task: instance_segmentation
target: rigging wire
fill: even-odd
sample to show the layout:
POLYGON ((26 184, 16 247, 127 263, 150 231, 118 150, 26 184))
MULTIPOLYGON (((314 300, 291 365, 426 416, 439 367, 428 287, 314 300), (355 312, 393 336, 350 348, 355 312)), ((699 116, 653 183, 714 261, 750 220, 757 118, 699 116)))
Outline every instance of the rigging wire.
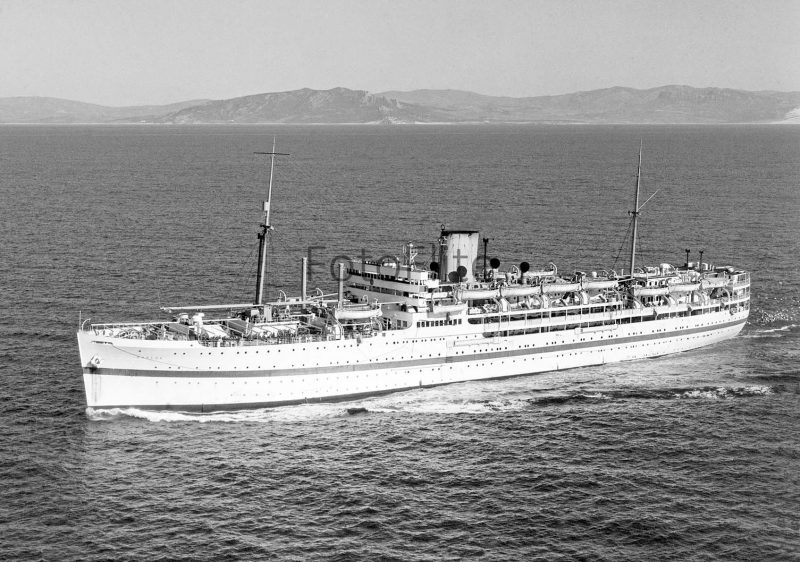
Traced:
POLYGON ((234 285, 236 287, 241 287, 244 276, 252 277, 253 267, 255 260, 253 259, 257 249, 256 245, 251 245, 251 250, 246 260, 243 261, 236 277, 235 276, 234 285))
POLYGON ((612 269, 616 269, 616 264, 619 259, 622 252, 626 244, 629 232, 630 232, 633 222, 633 217, 629 221, 628 227, 622 239, 622 242, 612 265, 612 269))
MULTIPOLYGON (((648 236, 646 235, 647 229, 646 223, 640 223, 639 227, 640 229, 638 238, 638 242, 637 255, 641 256, 644 258, 652 257, 653 253, 650 249, 648 244, 649 240, 648 236)), ((643 261, 642 263, 646 265, 643 261)))
POLYGON ((658 188, 657 190, 650 195, 650 197, 648 197, 646 201, 639 206, 639 212, 655 195, 663 188, 658 188))
POLYGON ((269 250, 266 255, 264 277, 266 281, 265 286, 265 291, 264 300, 268 302, 272 300, 270 296, 270 288, 277 286, 274 279, 270 277, 269 273, 271 269, 271 263, 273 259, 275 250, 275 243, 272 234, 271 230, 267 232, 268 240, 268 244, 269 250))

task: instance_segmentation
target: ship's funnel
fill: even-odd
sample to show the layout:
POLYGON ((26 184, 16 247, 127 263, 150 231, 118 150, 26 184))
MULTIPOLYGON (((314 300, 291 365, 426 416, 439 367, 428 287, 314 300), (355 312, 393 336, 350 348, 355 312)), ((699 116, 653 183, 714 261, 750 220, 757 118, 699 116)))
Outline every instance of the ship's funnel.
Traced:
POLYGON ((442 230, 440 238, 440 272, 442 280, 469 282, 475 281, 473 269, 478 256, 479 240, 479 231, 467 230, 442 230))

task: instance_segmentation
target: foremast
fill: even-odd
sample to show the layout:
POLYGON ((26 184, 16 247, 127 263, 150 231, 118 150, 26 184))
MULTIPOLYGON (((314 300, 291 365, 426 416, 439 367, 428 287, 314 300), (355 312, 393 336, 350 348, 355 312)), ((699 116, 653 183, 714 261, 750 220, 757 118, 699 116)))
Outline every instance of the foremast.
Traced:
POLYGON ((642 153, 642 148, 643 144, 640 140, 640 147, 637 170, 634 206, 634 210, 628 212, 632 217, 633 225, 630 257, 629 266, 630 276, 633 277, 635 265, 636 245, 638 229, 638 219, 641 207, 639 206, 640 188, 642 153))
POLYGON ((267 200, 263 202, 263 222, 259 225, 260 230, 257 236, 259 240, 258 255, 258 266, 256 280, 256 286, 255 305, 264 305, 264 283, 266 275, 267 263, 267 255, 266 248, 267 236, 273 229, 270 222, 271 198, 274 174, 275 156, 288 156, 288 153, 280 153, 276 152, 276 140, 274 136, 272 152, 254 152, 254 154, 265 155, 269 155, 271 161, 268 192, 267 200))

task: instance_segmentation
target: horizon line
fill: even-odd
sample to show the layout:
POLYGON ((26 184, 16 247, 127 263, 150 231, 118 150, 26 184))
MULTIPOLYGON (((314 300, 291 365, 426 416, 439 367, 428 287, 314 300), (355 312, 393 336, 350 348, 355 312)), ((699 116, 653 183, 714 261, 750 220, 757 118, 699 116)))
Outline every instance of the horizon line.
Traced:
POLYGON ((224 101, 262 95, 297 92, 306 90, 324 92, 343 89, 349 91, 364 92, 370 95, 383 95, 387 92, 409 93, 414 92, 461 92, 490 98, 523 99, 555 97, 617 89, 645 91, 671 87, 691 88, 697 90, 707 90, 707 89, 736 91, 752 93, 767 93, 800 94, 798 90, 776 90, 766 89, 754 90, 716 86, 693 86, 686 84, 671 83, 658 86, 643 88, 616 85, 585 90, 578 90, 557 94, 550 94, 519 96, 485 94, 471 90, 466 90, 454 88, 418 88, 406 90, 396 89, 391 89, 374 92, 369 90, 342 86, 337 86, 330 88, 317 88, 305 87, 286 90, 266 91, 230 97, 214 98, 207 98, 199 97, 163 103, 145 103, 113 105, 45 95, 30 95, 2 96, 0 100, 23 99, 47 99, 92 105, 100 107, 122 109, 127 108, 153 106, 158 107, 194 102, 200 103, 224 101))

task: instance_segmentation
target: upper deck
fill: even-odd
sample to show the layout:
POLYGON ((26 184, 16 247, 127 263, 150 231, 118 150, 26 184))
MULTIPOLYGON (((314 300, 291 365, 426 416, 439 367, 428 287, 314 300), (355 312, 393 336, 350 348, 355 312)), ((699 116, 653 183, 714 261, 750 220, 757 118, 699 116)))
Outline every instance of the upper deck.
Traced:
POLYGON ((638 268, 632 276, 612 271, 560 274, 554 264, 539 272, 517 267, 502 273, 497 267, 477 269, 477 231, 441 231, 439 261, 426 266, 417 265, 412 245, 405 246, 403 259, 390 257, 352 263, 344 272, 338 295, 306 294, 304 276, 301 296, 259 305, 232 305, 225 307, 193 307, 165 308, 165 312, 193 311, 179 314, 170 322, 95 324, 88 329, 102 337, 180 342, 184 345, 219 346, 277 345, 354 339, 359 341, 390 333, 414 338, 419 333, 445 335, 495 333, 503 326, 506 331, 586 328, 749 308, 750 274, 740 269, 688 263, 677 268, 665 263, 655 267, 638 268), (474 266, 468 269, 459 264, 465 259, 474 266), (215 313, 213 318, 204 318, 205 309, 215 313))

